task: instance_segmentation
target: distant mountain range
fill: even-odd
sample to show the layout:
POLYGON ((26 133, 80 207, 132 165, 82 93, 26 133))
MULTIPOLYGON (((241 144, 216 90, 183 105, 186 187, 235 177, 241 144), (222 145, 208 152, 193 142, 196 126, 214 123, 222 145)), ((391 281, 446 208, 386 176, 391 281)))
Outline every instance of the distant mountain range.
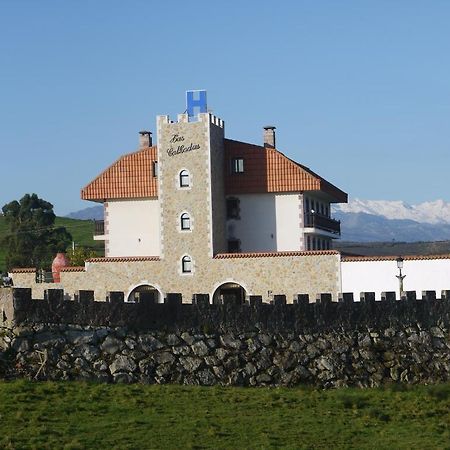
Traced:
POLYGON ((69 213, 66 217, 74 219, 87 220, 103 220, 104 216, 103 205, 99 205, 97 206, 89 207, 75 212, 69 213))
MULTIPOLYGON (((341 221, 341 237, 342 241, 361 242, 382 242, 395 241, 406 242, 439 241, 450 240, 450 204, 440 200, 413 205, 408 204, 402 201, 376 201, 355 199, 346 204, 338 204, 333 206, 333 217, 341 221)), ((87 220, 103 220, 103 206, 99 205, 71 213, 66 217, 87 220)))
POLYGON ((402 201, 372 201, 355 199, 346 204, 338 204, 333 206, 333 215, 336 219, 341 220, 341 237, 343 241, 364 242, 374 242, 401 241, 405 242, 436 241, 450 240, 450 204, 440 200, 413 205, 408 204, 402 201))
POLYGON ((450 203, 447 203, 442 200, 438 200, 431 202, 426 202, 415 205, 410 205, 402 201, 379 201, 354 199, 345 204, 338 204, 333 207, 335 212, 346 213, 364 213, 370 215, 382 216, 387 219, 394 220, 411 220, 419 223, 438 224, 450 224, 450 203))

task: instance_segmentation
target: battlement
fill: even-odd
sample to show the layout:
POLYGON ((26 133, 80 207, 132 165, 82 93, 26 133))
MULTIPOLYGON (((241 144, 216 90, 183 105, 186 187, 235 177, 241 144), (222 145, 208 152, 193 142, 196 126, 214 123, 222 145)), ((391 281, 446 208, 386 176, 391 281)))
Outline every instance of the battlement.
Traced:
POLYGON ((264 302, 261 296, 251 296, 246 303, 237 303, 235 298, 226 296, 218 303, 212 305, 208 294, 194 294, 191 303, 184 303, 180 293, 168 293, 163 303, 157 303, 151 296, 144 298, 138 303, 124 302, 124 292, 109 292, 106 301, 95 301, 93 291, 79 291, 74 301, 67 299, 62 289, 47 289, 43 300, 32 299, 30 288, 2 288, 0 292, 0 324, 25 324, 44 323, 118 327, 125 326, 132 329, 146 330, 189 329, 207 329, 217 330, 230 327, 248 331, 257 328, 265 330, 283 332, 299 332, 328 329, 389 326, 395 323, 416 325, 440 321, 450 325, 450 291, 442 291, 439 299, 434 291, 424 291, 421 298, 417 298, 414 292, 408 292, 398 301, 394 292, 385 292, 377 301, 373 292, 361 293, 360 301, 355 301, 351 293, 340 294, 338 302, 333 302, 331 293, 320 293, 311 303, 308 294, 299 294, 292 304, 287 304, 285 295, 274 295, 270 302, 264 302))
POLYGON ((157 125, 159 126, 164 125, 168 125, 184 123, 190 123, 191 121, 195 123, 202 122, 210 123, 220 128, 224 128, 225 124, 224 120, 210 113, 199 113, 195 116, 193 120, 189 118, 188 114, 184 113, 177 115, 177 121, 175 122, 171 120, 169 115, 161 115, 157 116, 157 125))

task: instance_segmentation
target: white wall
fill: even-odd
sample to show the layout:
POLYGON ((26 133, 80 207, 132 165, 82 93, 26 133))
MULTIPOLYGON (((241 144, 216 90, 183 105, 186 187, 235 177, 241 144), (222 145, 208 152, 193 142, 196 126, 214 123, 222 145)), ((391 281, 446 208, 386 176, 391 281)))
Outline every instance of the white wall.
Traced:
POLYGON ((157 199, 149 200, 109 200, 105 210, 105 225, 107 256, 156 256, 160 254, 160 222, 159 203, 157 199))
MULTIPOLYGON (((354 299, 359 299, 359 294, 364 291, 376 293, 376 299, 380 299, 381 292, 386 291, 395 291, 398 299, 399 293, 399 282, 396 277, 399 273, 395 259, 384 261, 341 261, 342 292, 354 292, 354 299)), ((448 259, 418 259, 411 260, 405 259, 402 272, 406 276, 404 280, 404 291, 416 291, 417 298, 421 298, 421 292, 427 290, 436 290, 439 298, 440 290, 450 290, 450 255, 448 259)))
POLYGON ((301 218, 299 217, 300 211, 300 200, 297 194, 277 194, 275 198, 276 207, 277 247, 277 251, 287 251, 300 250, 300 226, 301 218))
POLYGON ((256 252, 300 250, 299 201, 298 194, 277 195, 273 194, 248 194, 236 196, 240 201, 240 220, 233 219, 227 220, 227 238, 233 238, 241 240, 241 252, 256 252))

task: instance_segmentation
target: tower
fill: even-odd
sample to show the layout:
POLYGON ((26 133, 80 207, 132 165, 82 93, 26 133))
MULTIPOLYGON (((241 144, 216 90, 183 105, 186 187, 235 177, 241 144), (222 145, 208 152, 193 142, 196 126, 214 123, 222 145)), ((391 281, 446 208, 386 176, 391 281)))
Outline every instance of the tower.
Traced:
POLYGON ((175 276, 186 276, 186 283, 190 284, 203 271, 208 270, 208 262, 214 254, 225 250, 225 202, 223 182, 223 156, 224 122, 210 113, 199 113, 194 121, 189 121, 188 114, 179 114, 177 122, 171 122, 168 116, 157 117, 159 175, 158 188, 160 204, 161 259, 165 261, 164 266, 175 276))

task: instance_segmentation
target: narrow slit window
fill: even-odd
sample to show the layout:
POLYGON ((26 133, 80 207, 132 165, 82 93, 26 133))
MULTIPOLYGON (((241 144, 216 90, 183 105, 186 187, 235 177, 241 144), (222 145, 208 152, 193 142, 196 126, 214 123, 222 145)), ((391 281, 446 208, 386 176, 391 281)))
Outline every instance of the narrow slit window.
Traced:
POLYGON ((232 173, 244 173, 244 159, 242 158, 233 158, 231 161, 231 169, 232 173))
POLYGON ((191 273, 192 271, 192 261, 190 256, 184 256, 182 259, 182 272, 185 273, 191 273))
POLYGON ((179 183, 180 187, 189 187, 190 185, 190 176, 188 171, 186 170, 182 170, 179 175, 179 183))
POLYGON ((190 230, 191 228, 191 224, 190 217, 188 213, 183 213, 181 216, 180 220, 181 222, 181 230, 190 230))

